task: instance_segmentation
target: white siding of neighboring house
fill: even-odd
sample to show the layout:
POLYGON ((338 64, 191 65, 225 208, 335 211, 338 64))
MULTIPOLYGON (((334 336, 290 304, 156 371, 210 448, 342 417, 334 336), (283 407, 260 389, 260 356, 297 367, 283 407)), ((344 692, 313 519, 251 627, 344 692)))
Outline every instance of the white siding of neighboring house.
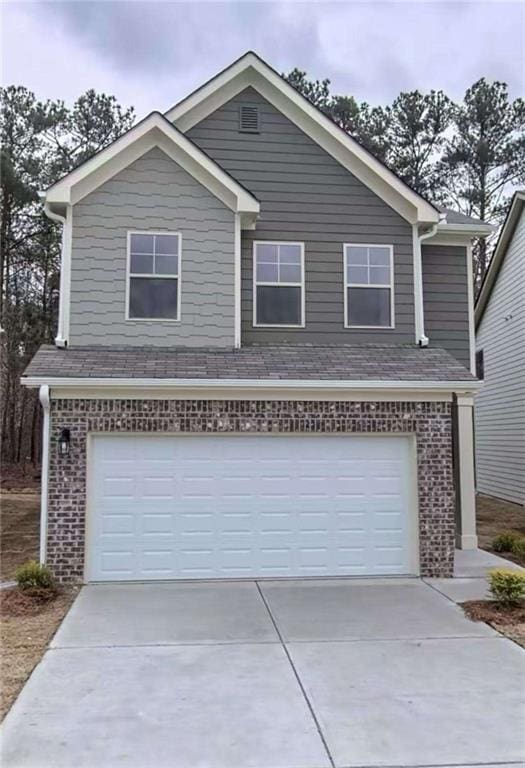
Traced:
POLYGON ((514 232, 476 334, 476 349, 484 351, 484 386, 476 398, 475 409, 476 466, 477 490, 482 493, 519 503, 525 504, 525 210, 522 210, 521 217, 514 232))

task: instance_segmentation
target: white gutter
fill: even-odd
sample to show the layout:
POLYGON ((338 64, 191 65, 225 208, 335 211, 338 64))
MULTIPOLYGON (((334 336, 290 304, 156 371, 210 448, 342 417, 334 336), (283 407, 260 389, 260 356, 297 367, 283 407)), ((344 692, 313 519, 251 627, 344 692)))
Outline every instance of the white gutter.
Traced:
POLYGON ((40 526, 40 564, 46 563, 47 547, 48 496, 49 462, 50 419, 50 399, 49 386, 44 383, 40 388, 39 395, 39 399, 43 409, 43 427, 42 460, 41 483, 41 503, 40 526))
POLYGON ((292 389, 313 390, 407 390, 472 391, 478 389, 483 383, 476 380, 433 381, 403 380, 340 380, 244 379, 184 379, 135 378, 131 380, 127 378, 81 377, 22 377, 21 384, 28 387, 39 387, 45 385, 52 387, 75 387, 86 389, 97 387, 104 387, 109 389, 124 388, 131 390, 141 388, 158 389, 194 389, 199 390, 215 388, 219 389, 284 390, 292 389))
MULTIPOLYGON (((425 335, 424 316, 423 280, 422 269, 422 254, 421 245, 423 241, 432 237, 436 234, 439 226, 439 222, 431 226, 428 231, 420 235, 417 223, 413 225, 413 255, 414 277, 414 295, 415 319, 416 343, 422 347, 427 347, 429 343, 429 338, 425 335)), ((443 220, 445 214, 440 214, 440 220, 443 220)))
POLYGON ((234 222, 234 347, 237 349, 241 347, 241 213, 235 213, 234 222))
MULTIPOLYGON (((50 204, 46 200, 44 204, 44 212, 49 219, 62 224, 61 255, 61 260, 59 294, 59 315, 57 335, 55 339, 56 346, 62 348, 67 347, 68 343, 69 327, 69 311, 70 275, 72 231, 71 206, 67 204, 65 217, 51 210, 50 204)), ((45 197, 45 192, 40 194, 45 197)))

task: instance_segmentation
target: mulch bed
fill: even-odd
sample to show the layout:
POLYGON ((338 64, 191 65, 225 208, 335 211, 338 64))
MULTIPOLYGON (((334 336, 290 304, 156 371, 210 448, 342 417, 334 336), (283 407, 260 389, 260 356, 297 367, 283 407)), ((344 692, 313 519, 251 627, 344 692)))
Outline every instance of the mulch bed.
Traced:
POLYGON ((44 607, 58 597, 58 589, 31 588, 22 590, 17 587, 12 588, 6 589, 0 591, 0 615, 7 617, 34 615, 42 611, 44 607))
POLYGON ((501 606, 494 601, 486 601, 480 600, 463 602, 461 605, 467 617, 474 621, 483 621, 498 631, 525 648, 525 599, 515 606, 506 608, 501 606))

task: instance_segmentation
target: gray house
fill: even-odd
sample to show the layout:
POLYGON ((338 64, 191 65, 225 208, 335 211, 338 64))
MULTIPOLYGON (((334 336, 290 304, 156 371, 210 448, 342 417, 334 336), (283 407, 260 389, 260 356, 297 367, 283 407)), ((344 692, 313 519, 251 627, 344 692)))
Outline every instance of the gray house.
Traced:
POLYGON ((24 374, 25 385, 39 388, 45 415, 41 555, 62 581, 89 581, 414 574, 449 576, 456 547, 476 547, 472 415, 475 378, 470 238, 490 233, 489 225, 437 207, 421 197, 306 100, 255 54, 249 52, 164 114, 154 113, 45 192, 46 214, 63 224, 60 314, 56 345, 40 349, 24 374))
POLYGON ((525 191, 515 193, 475 307, 476 337, 476 354, 478 374, 485 382, 476 400, 475 413, 476 474, 478 492, 525 505, 525 191))

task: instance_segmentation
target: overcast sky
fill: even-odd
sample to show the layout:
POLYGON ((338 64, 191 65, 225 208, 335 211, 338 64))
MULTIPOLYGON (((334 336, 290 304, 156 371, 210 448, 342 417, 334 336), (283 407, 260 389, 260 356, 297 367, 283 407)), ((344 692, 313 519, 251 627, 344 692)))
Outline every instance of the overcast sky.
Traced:
POLYGON ((139 117, 154 109, 164 110, 250 48, 282 72, 297 66, 314 78, 331 78, 333 92, 353 95, 358 99, 380 104, 392 100, 400 90, 441 88, 457 99, 479 77, 508 81, 513 96, 525 94, 525 1, 456 2, 415 0, 411 2, 236 2, 89 2, 26 2, 22 0, 4 0, 2 27, 2 79, 4 84, 19 83, 35 91, 38 98, 61 98, 70 103, 89 87, 115 95, 123 105, 134 105, 139 117))

